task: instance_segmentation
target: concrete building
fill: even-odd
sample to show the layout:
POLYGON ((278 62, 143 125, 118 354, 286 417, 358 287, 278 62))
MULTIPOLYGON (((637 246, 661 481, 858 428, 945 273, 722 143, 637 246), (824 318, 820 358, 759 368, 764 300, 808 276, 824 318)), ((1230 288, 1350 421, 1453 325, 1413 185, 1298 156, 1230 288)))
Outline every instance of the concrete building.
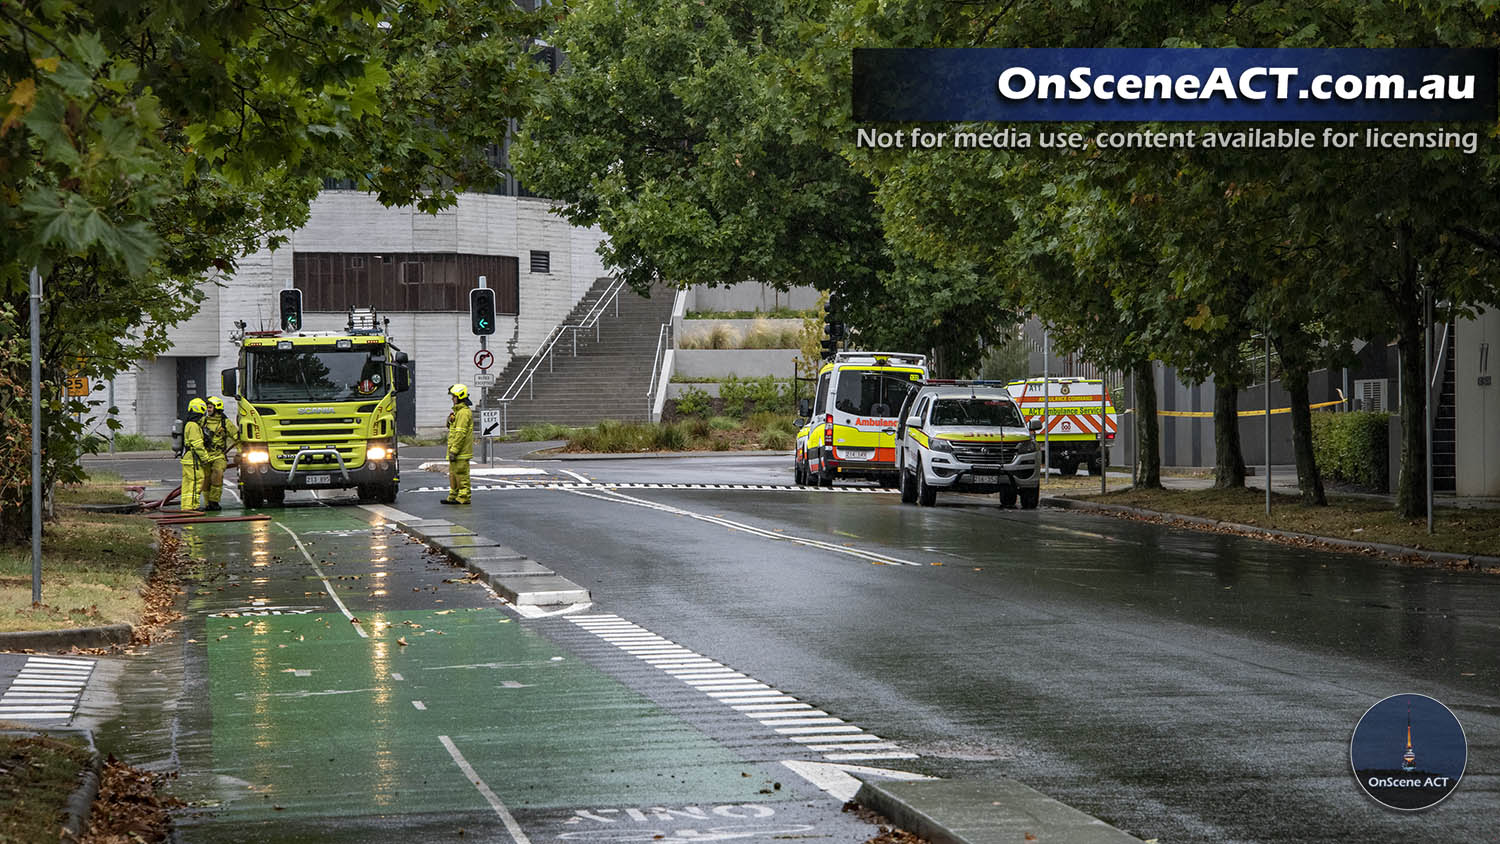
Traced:
POLYGON ((237 350, 229 338, 236 321, 245 321, 251 329, 276 326, 278 292, 290 279, 303 293, 306 330, 342 330, 350 307, 376 306, 389 323, 397 345, 414 363, 414 386, 406 414, 419 433, 441 430, 451 403, 445 392, 453 382, 473 383, 478 339, 469 332, 468 293, 482 273, 496 290, 500 322, 488 345, 496 357, 490 372, 501 372, 514 355, 526 356, 606 272, 597 250, 604 236, 596 229, 579 229, 552 212, 552 200, 502 195, 462 194, 456 206, 432 216, 410 208, 385 208, 372 195, 350 190, 327 190, 314 201, 308 223, 275 252, 264 249, 242 260, 235 274, 204 284, 207 297, 194 317, 172 329, 173 349, 153 360, 142 361, 115 379, 115 405, 120 408, 123 431, 164 439, 190 398, 220 393, 220 370, 235 365, 237 350))

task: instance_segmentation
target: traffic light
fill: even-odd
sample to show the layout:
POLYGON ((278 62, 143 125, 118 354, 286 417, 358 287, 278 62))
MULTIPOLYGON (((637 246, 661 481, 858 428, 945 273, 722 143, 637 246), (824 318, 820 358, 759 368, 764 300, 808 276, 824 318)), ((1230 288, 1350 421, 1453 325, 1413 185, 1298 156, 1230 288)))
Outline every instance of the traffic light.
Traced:
POLYGON ((495 333, 496 315, 496 306, 495 291, 490 288, 475 288, 470 291, 471 332, 475 335, 491 335, 495 333))
POLYGON ((295 289, 282 289, 279 294, 279 303, 280 323, 282 331, 300 331, 303 326, 302 303, 302 291, 295 289))
POLYGON ((825 337, 820 343, 823 359, 830 359, 834 357, 838 350, 838 340, 825 337))

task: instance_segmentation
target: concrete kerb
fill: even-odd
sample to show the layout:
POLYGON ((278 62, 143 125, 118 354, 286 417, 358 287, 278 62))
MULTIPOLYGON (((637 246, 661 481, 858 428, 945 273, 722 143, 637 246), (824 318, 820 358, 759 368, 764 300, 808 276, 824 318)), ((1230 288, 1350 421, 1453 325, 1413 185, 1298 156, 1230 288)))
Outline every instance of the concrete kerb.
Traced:
POLYGON ((74 647, 85 648, 107 647, 130 642, 133 635, 133 627, 129 624, 123 623, 94 627, 44 631, 0 632, 0 651, 45 650, 68 650, 74 647))
POLYGON ((501 596, 517 606, 544 606, 591 602, 589 591, 508 547, 486 537, 472 534, 455 534, 442 528, 459 527, 443 520, 413 519, 395 521, 398 528, 420 538, 429 545, 452 557, 486 582, 501 596))
POLYGON ((0 730, 0 734, 19 737, 29 737, 41 735, 52 737, 81 737, 90 754, 89 764, 81 771, 78 786, 69 794, 64 807, 64 820, 58 841, 80 841, 86 829, 93 804, 98 794, 102 777, 103 759, 95 744, 91 730, 75 728, 43 728, 33 730, 0 730))
POLYGON ((1089 815, 1060 802, 1014 780, 1001 778, 985 781, 948 780, 899 782, 864 779, 853 801, 883 815, 895 825, 935 844, 1010 844, 1028 839, 1059 844, 1139 844, 1140 840, 1089 815))
POLYGON ((1288 539, 1312 542, 1352 552, 1383 555, 1394 558, 1418 558, 1441 564, 1471 564, 1482 568, 1500 570, 1500 557, 1483 555, 1469 555, 1363 541, 1351 540, 1259 527, 1202 517, 1171 513, 1120 505, 1105 504, 1063 497, 1044 497, 1041 503, 1066 509, 1078 509, 1109 513, 1117 513, 1213 528, 1217 528, 1248 536, 1288 539))

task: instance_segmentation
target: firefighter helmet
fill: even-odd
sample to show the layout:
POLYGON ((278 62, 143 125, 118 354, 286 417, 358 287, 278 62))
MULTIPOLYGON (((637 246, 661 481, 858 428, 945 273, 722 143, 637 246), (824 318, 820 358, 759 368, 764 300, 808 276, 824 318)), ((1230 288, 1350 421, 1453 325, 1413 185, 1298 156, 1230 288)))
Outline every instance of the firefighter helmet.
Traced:
POLYGON ((205 414, 207 411, 207 405, 203 398, 193 398, 188 402, 187 409, 190 414, 205 414))
POLYGON ((457 383, 450 387, 449 391, 450 395, 459 400, 466 400, 468 397, 468 391, 465 385, 457 383))
POLYGON ((212 396, 207 399, 208 403, 213 406, 213 408, 221 412, 225 411, 225 404, 223 399, 218 396, 212 396))

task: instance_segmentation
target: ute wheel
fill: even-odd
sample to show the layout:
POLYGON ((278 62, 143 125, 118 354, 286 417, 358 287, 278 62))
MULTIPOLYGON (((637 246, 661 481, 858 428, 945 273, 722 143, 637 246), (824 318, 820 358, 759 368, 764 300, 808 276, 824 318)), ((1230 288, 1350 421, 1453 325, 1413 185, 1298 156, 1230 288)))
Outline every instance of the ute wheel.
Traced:
POLYGON ((1020 502, 1022 509, 1029 510, 1036 509, 1039 503, 1040 491, 1040 487, 1036 487, 1028 489, 1022 489, 1019 493, 1020 502))
POLYGON ((255 489, 246 487, 240 490, 240 496, 244 509, 257 509, 263 506, 264 502, 264 498, 261 492, 255 489))
POLYGON ((399 489, 399 485, 395 483, 377 485, 375 497, 378 502, 385 505, 390 505, 395 503, 397 499, 399 489))
POLYGON ((915 481, 910 472, 903 467, 900 471, 898 477, 898 484, 900 492, 900 499, 903 504, 914 504, 917 500, 917 491, 915 481))
POLYGON ((1015 506, 1017 499, 1017 490, 1013 487, 1006 487, 1001 490, 999 494, 1000 505, 1005 508, 1011 508, 1015 506))
POLYGON ((925 473, 919 461, 916 472, 916 494, 918 506, 928 507, 935 506, 936 500, 936 489, 927 484, 925 480, 925 473))

